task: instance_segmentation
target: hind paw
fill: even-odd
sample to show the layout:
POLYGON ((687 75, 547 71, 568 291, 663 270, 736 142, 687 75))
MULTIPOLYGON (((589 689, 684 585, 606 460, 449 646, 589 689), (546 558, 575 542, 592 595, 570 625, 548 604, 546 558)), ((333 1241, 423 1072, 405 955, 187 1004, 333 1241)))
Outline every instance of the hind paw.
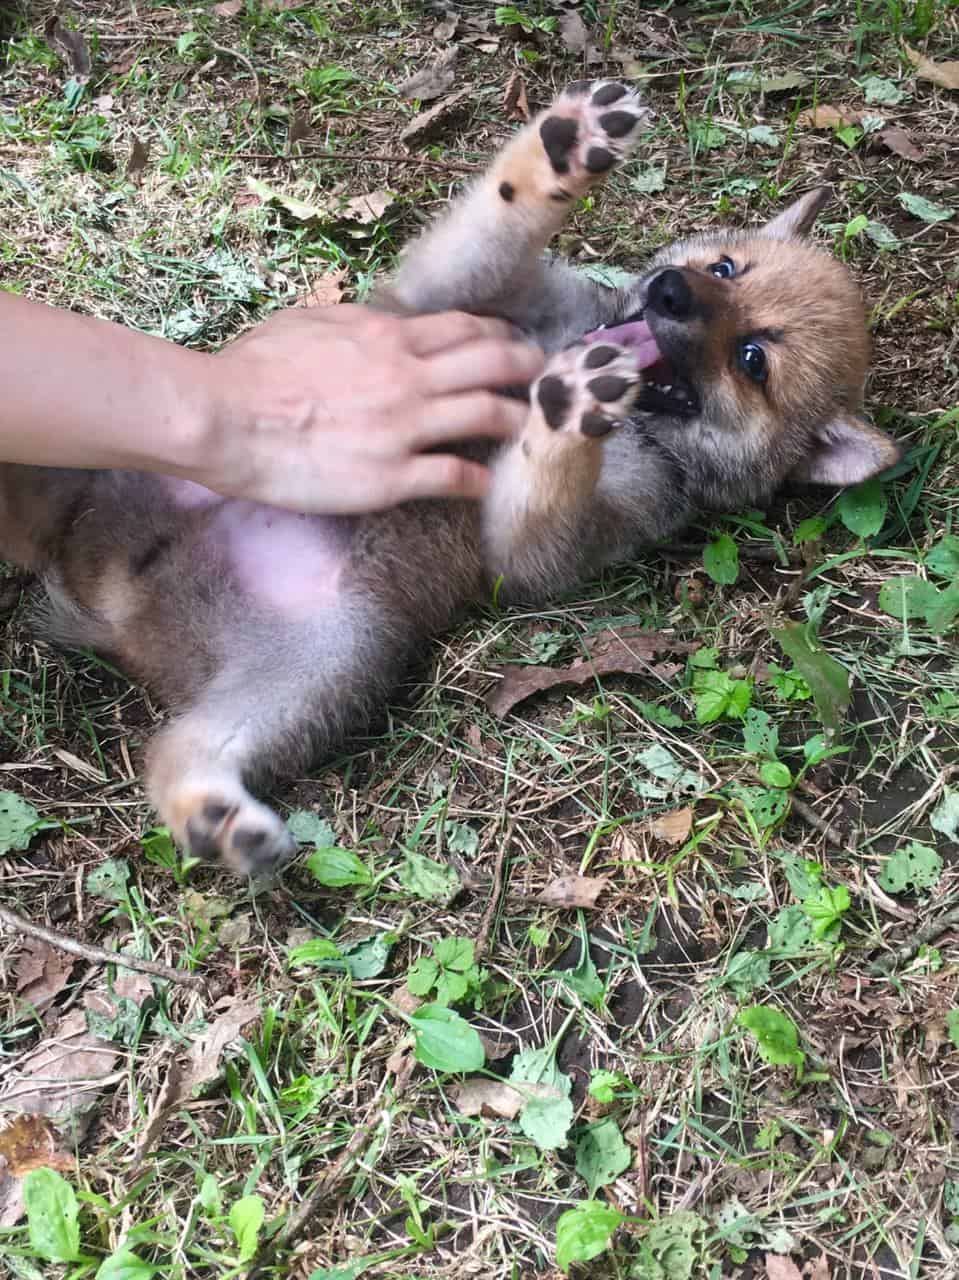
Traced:
POLYGON ((225 865, 240 875, 259 877, 275 871, 296 853, 296 842, 288 829, 276 813, 254 799, 237 780, 218 778, 207 783, 195 782, 182 789, 173 804, 175 815, 171 825, 180 842, 193 857, 225 865))
POLYGON ((530 427, 541 434, 544 428, 554 439, 557 434, 579 436, 594 440, 603 438, 629 413, 639 389, 640 376, 630 352, 610 343, 599 343, 584 347, 577 347, 561 353, 552 359, 533 389, 530 427))
POLYGON ((637 94, 619 81, 602 80, 594 82, 578 82, 565 89, 539 124, 539 136, 553 172, 559 178, 555 199, 572 198, 600 180, 628 154, 649 122, 652 113, 642 105, 637 94))

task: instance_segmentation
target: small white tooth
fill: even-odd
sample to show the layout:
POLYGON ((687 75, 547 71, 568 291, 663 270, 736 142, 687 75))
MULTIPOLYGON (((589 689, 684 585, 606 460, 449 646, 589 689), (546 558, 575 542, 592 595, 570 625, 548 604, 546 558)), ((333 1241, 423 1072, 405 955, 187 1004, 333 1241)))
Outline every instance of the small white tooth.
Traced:
POLYGON ((667 393, 672 392, 673 388, 672 384, 666 384, 663 389, 667 393))

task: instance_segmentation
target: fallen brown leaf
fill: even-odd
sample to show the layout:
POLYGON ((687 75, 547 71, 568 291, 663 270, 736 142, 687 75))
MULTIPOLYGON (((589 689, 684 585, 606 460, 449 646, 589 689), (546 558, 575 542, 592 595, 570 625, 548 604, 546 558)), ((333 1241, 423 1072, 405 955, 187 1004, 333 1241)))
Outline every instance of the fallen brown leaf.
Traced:
POLYGON ((459 24, 459 15, 451 11, 447 11, 444 18, 433 27, 433 38, 439 41, 446 41, 452 38, 456 34, 459 24))
POLYGON ((663 653, 689 653, 699 647, 697 643, 680 641, 658 632, 645 631, 637 627, 624 627, 614 631, 599 632, 585 641, 588 656, 577 659, 567 667, 513 666, 497 669, 502 678, 486 697, 487 706, 497 718, 503 718, 519 703, 536 693, 563 684, 581 685, 599 676, 613 674, 650 674, 654 669, 650 660, 663 653))
POLYGON ((386 1070, 395 1077, 393 1086, 394 1092, 398 1095, 405 1091, 416 1065, 416 1060, 413 1052, 411 1038, 405 1037, 386 1061, 386 1070))
POLYGON ((363 225, 367 225, 377 221, 390 206, 393 202, 394 198, 391 192, 381 189, 355 197, 347 201, 340 212, 340 216, 347 220, 363 225))
POLYGON ((803 1270, 804 1275, 808 1277, 808 1280, 830 1280, 830 1270, 827 1256, 824 1252, 819 1258, 807 1263, 803 1270))
POLYGON ((244 0, 222 0, 222 2, 213 5, 211 12, 217 16, 227 18, 235 16, 243 10, 244 0))
POLYGON ((587 66, 602 59, 603 54, 591 37, 589 30, 578 12, 570 11, 562 16, 559 23, 559 32, 564 45, 574 54, 583 55, 587 66))
POLYGON ((858 124, 863 116, 863 112, 852 108, 824 104, 804 111, 799 114, 797 121, 800 126, 815 129, 827 129, 858 124))
POLYGON ((74 1155, 62 1148, 59 1136, 44 1116, 22 1114, 15 1117, 10 1125, 0 1131, 0 1167, 4 1166, 11 1175, 19 1178, 37 1168, 48 1167, 64 1173, 75 1166, 74 1155))
POLYGON ((542 892, 536 896, 535 901, 544 905, 561 908, 594 908, 599 896, 608 883, 608 877, 590 877, 579 875, 571 875, 557 878, 550 882, 542 892))
POLYGON ((650 822, 651 833, 658 839, 666 843, 678 845, 683 843, 687 838, 691 829, 693 816, 693 810, 690 806, 659 815, 650 822))
POLYGON ((64 25, 57 14, 53 14, 47 19, 44 29, 45 38, 51 47, 67 65, 74 79, 79 83, 85 83, 89 78, 92 67, 91 59, 88 47, 81 33, 64 25))
POLYGON ((479 52, 488 53, 496 52, 499 47, 499 40, 492 35, 476 33, 466 35, 461 38, 461 43, 475 47, 479 52))
POLYGON ((127 162, 126 171, 127 176, 137 185, 142 181, 142 176, 149 158, 149 143, 144 143, 140 138, 135 136, 132 143, 130 155, 127 162))
POLYGON ((402 130, 400 136, 402 142, 407 146, 424 143, 431 140, 438 134, 450 131, 468 117, 472 110, 473 100, 471 93, 467 90, 462 90, 414 117, 402 130))
POLYGON ((947 89, 959 90, 959 61, 936 62, 926 57, 906 44, 905 48, 907 56, 916 69, 917 76, 947 89))
POLYGON ((403 97, 425 101, 429 101, 438 98, 453 86, 455 75, 455 64, 458 54, 456 46, 446 51, 429 66, 414 74, 397 86, 398 91, 403 97))
POLYGON ((514 70, 507 85, 504 95, 503 104, 507 119, 513 121, 528 122, 530 115, 525 86, 519 70, 514 70))
POLYGON ((787 1257, 773 1254, 765 1254, 765 1269, 768 1280, 802 1280, 801 1272, 795 1263, 787 1257))
POLYGON ((217 943, 222 946, 236 948, 245 945, 250 939, 252 932, 252 918, 251 913, 245 912, 230 918, 221 925, 217 933, 217 943))
POLYGON ((298 304, 307 307, 326 307, 336 305, 342 301, 343 283, 347 275, 347 268, 340 268, 317 278, 300 298, 298 304))
POLYGON ((455 1104, 463 1115, 469 1116, 480 1115, 501 1117, 512 1120, 517 1116, 525 1101, 524 1095, 514 1087, 503 1081, 476 1077, 466 1081, 455 1090, 454 1095, 455 1104))
POLYGON ((897 126, 892 126, 880 131, 878 136, 888 149, 903 158, 912 161, 920 161, 923 157, 923 153, 916 145, 905 130, 897 126))
POLYGON ((413 1014, 421 1007, 424 1002, 423 998, 415 995, 404 985, 397 990, 391 997, 391 1003, 400 1013, 409 1016, 413 1014))
POLYGON ((33 939, 27 939, 14 969, 16 992, 23 1001, 39 1011, 47 1007, 64 988, 76 961, 74 957, 51 947, 48 943, 33 939))
POLYGON ((257 1002, 238 1000, 229 1004, 209 1026, 204 1034, 192 1044, 179 1096, 186 1099, 202 1086, 216 1079, 220 1072, 221 1059, 225 1051, 237 1038, 243 1029, 259 1017, 262 1010, 257 1002))

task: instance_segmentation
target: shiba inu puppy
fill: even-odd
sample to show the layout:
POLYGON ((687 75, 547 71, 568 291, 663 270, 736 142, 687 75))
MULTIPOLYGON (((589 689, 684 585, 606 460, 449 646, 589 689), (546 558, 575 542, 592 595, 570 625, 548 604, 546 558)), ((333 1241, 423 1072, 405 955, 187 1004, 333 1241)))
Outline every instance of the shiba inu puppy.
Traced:
POLYGON ((869 345, 861 301, 843 266, 804 241, 826 193, 811 191, 762 228, 700 235, 664 250, 624 289, 604 288, 542 253, 574 201, 602 181, 639 138, 646 113, 628 87, 605 81, 574 85, 509 143, 480 180, 415 243, 374 305, 411 314, 457 309, 509 318, 553 358, 532 391, 529 417, 520 437, 504 446, 476 446, 492 466, 492 489, 484 504, 424 502, 365 517, 307 517, 220 497, 187 483, 143 474, 0 467, 0 554, 42 573, 47 590, 46 631, 56 642, 107 654, 171 705, 175 715, 148 745, 145 780, 151 800, 181 846, 242 873, 264 872, 294 851, 285 823, 247 789, 306 769, 381 705, 421 646, 500 581, 506 597, 531 601, 548 598, 681 528, 699 508, 735 509, 764 501, 787 477, 836 486, 858 482, 889 466, 898 456, 894 443, 859 416, 869 345))

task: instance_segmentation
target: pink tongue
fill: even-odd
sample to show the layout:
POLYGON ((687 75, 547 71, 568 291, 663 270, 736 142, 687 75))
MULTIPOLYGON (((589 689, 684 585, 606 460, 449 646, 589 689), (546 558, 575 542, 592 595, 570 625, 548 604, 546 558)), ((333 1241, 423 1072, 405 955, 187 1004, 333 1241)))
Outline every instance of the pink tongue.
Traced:
POLYGON ((586 343, 598 343, 606 341, 629 348, 634 352, 638 369, 649 368, 663 358, 648 325, 643 319, 616 326, 599 329, 586 334, 582 340, 586 343))

